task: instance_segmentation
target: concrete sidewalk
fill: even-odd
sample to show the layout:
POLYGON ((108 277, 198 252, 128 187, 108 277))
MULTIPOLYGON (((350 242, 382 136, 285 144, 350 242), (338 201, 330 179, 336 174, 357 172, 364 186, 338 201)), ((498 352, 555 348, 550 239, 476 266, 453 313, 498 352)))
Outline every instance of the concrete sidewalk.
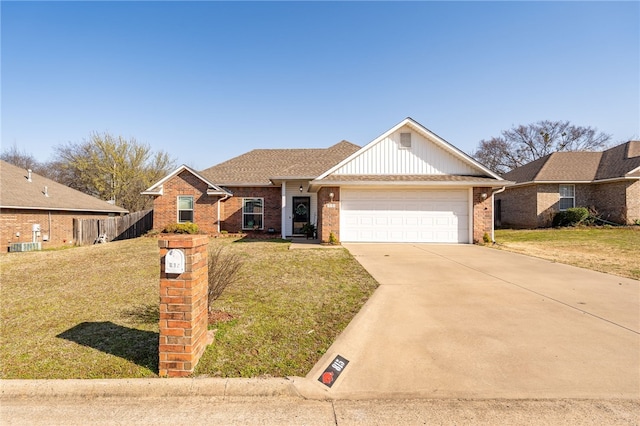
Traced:
POLYGON ((315 391, 320 390, 330 398, 339 399, 398 397, 419 398, 640 398, 640 282, 502 251, 471 245, 386 244, 344 244, 347 248, 381 285, 312 371, 307 376, 315 391), (330 389, 316 380, 337 354, 350 362, 330 389))

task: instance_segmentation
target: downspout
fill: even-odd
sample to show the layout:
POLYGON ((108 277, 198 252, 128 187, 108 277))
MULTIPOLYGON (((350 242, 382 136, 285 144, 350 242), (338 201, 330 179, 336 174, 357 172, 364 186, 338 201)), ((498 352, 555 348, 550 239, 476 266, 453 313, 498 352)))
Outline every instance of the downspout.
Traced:
POLYGON ((491 240, 495 245, 495 202, 494 195, 501 192, 505 191, 506 187, 506 186, 496 191, 493 191, 491 195, 492 208, 491 235, 491 240))
POLYGON ((229 198, 230 198, 231 195, 228 194, 223 197, 218 199, 217 204, 217 231, 219 235, 221 233, 220 218, 221 217, 220 212, 221 201, 223 201, 229 198))
POLYGON ((287 208, 286 199, 286 181, 282 181, 281 190, 281 237, 283 240, 286 239, 286 206, 287 208))

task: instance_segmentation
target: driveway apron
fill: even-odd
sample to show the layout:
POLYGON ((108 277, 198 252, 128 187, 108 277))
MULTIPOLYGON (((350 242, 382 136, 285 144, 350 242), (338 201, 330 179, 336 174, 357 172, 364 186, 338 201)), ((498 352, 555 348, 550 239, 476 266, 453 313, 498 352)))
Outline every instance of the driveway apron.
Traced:
POLYGON ((391 244, 344 244, 349 251, 381 285, 306 378, 315 386, 314 391, 324 393, 327 398, 382 398, 386 397, 455 398, 640 398, 640 282, 517 254, 471 245, 391 244), (330 388, 317 380, 338 354, 350 361, 330 388))

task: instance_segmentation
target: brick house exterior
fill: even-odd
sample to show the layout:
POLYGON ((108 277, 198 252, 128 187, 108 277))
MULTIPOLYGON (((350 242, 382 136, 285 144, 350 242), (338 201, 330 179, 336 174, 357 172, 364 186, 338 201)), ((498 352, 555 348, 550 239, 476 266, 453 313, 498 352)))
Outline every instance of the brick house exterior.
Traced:
POLYGON ((318 239, 327 243, 332 235, 339 241, 479 242, 487 234, 493 238, 493 193, 509 183, 413 120, 408 118, 362 148, 345 140, 326 149, 261 149, 252 151, 199 172, 184 165, 142 193, 154 196, 154 228, 161 229, 168 224, 192 219, 204 233, 212 235, 241 232, 257 237, 278 235, 284 238, 301 235, 302 224, 315 224, 318 239))
POLYGON ((3 251, 7 251, 11 243, 40 242, 43 249, 74 244, 73 219, 99 219, 126 214, 126 210, 103 201, 3 161, 0 161, 0 236, 3 246, 3 251), (40 232, 33 233, 34 225, 39 225, 40 232))
POLYGON ((567 152, 551 154, 507 173, 504 178, 517 183, 495 196, 499 226, 531 228, 551 226, 554 215, 560 210, 561 192, 566 189, 573 192, 572 200, 568 200, 568 206, 589 208, 604 220, 622 224, 631 224, 640 219, 640 141, 631 141, 601 152, 567 152))

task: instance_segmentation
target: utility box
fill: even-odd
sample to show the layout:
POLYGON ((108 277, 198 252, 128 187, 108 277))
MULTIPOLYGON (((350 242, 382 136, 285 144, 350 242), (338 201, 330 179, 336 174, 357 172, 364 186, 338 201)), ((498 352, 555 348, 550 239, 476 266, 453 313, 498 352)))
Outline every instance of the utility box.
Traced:
POLYGON ((41 250, 41 243, 39 242, 25 242, 21 243, 11 243, 9 246, 9 251, 12 252, 18 252, 37 251, 41 250))

